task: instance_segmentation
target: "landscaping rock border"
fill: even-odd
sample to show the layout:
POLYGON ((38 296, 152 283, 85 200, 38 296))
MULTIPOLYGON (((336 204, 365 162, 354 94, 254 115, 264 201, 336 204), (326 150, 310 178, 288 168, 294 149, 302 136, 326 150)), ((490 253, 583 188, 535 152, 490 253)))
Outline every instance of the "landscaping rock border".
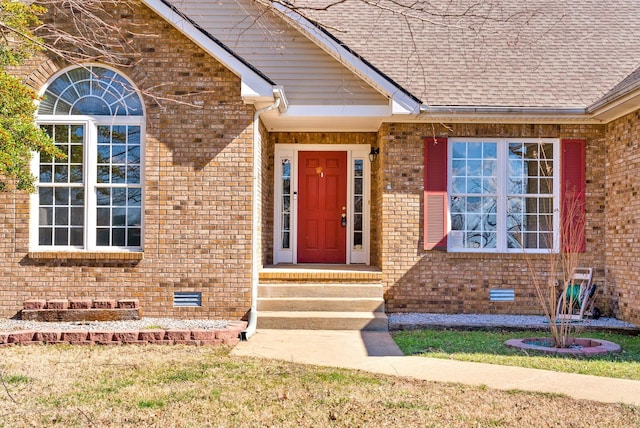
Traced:
POLYGON ((247 323, 243 321, 229 321, 225 328, 207 329, 159 329, 137 330, 102 330, 94 331, 80 328, 73 330, 20 330, 0 332, 0 347, 20 345, 53 344, 91 345, 113 345, 136 344, 141 345, 148 344, 209 346, 222 345, 235 346, 240 340, 240 333, 246 329, 247 323))
MULTIPOLYGON (((390 331, 416 330, 421 329, 448 330, 479 330, 483 331, 499 329, 505 331, 520 331, 524 330, 535 331, 549 331, 549 326, 544 316, 536 315, 472 314, 446 314, 424 313, 388 313, 390 331)), ((593 331, 640 336, 640 328, 636 325, 612 318, 602 316, 599 320, 586 319, 573 325, 576 331, 593 331)))

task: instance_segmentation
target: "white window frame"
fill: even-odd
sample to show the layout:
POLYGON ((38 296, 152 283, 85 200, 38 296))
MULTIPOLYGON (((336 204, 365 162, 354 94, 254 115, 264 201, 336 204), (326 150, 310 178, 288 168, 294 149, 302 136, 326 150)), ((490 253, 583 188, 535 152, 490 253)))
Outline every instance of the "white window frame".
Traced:
POLYGON ((347 217, 346 264, 370 264, 370 194, 371 182, 370 175, 371 167, 368 155, 371 149, 370 145, 351 145, 347 144, 325 145, 311 144, 307 145, 291 144, 279 144, 275 146, 274 165, 274 217, 273 254, 274 264, 297 264, 298 201, 297 197, 298 187, 298 151, 343 151, 347 153, 347 217), (353 243, 354 220, 353 216, 354 200, 354 163, 355 159, 363 159, 363 242, 361 248, 355 249, 353 243), (282 159, 289 159, 291 163, 291 188, 290 249, 281 249, 282 213, 281 207, 282 191, 281 180, 282 176, 282 159))
MULTIPOLYGON (((47 115, 39 114, 36 119, 36 125, 84 125, 83 176, 83 185, 85 194, 83 247, 73 246, 39 245, 39 195, 36 191, 30 198, 30 229, 29 248, 30 252, 53 252, 64 251, 93 252, 140 252, 144 250, 145 223, 144 209, 145 189, 145 155, 146 115, 143 104, 141 103, 142 111, 140 115, 71 115, 63 114, 47 115), (97 187, 114 187, 130 188, 139 186, 142 194, 141 209, 141 239, 140 246, 121 247, 117 246, 96 246, 96 240, 97 220, 96 216, 97 206, 97 187), (120 184, 98 185, 97 179, 98 126, 140 126, 140 183, 134 185, 120 184)), ((131 90, 136 92, 136 96, 141 97, 135 89, 135 85, 125 76, 117 70, 102 64, 85 64, 84 67, 97 67, 110 70, 129 83, 131 90)), ((37 152, 32 155, 31 170, 36 179, 36 189, 39 186, 40 156, 37 152)), ((78 67, 72 66, 61 70, 50 78, 47 85, 42 89, 40 96, 44 95, 49 85, 61 76, 78 67)))
POLYGON ((447 252, 475 253, 558 253, 560 246, 560 188, 561 173, 560 168, 560 139, 550 138, 448 138, 447 167, 447 179, 448 209, 449 213, 447 217, 448 223, 447 228, 448 232, 447 247, 447 252), (517 248, 508 248, 507 239, 507 215, 508 157, 508 143, 553 143, 553 239, 552 248, 541 249, 517 248), (451 230, 451 217, 453 162, 453 147, 455 143, 497 143, 497 227, 496 248, 465 248, 459 244, 463 238, 461 232, 451 230))
MULTIPOLYGON (((39 196, 37 191, 30 196, 30 212, 32 213, 30 221, 30 251, 34 252, 49 251, 88 251, 92 252, 131 251, 144 251, 144 231, 145 227, 144 214, 144 178, 145 152, 144 148, 145 120, 143 116, 83 116, 79 115, 59 116, 38 116, 37 125, 81 125, 85 127, 83 180, 85 192, 84 235, 84 247, 68 246, 39 246, 39 196), (96 246, 96 231, 97 225, 96 212, 97 206, 96 193, 98 187, 105 187, 104 185, 98 186, 97 179, 97 145, 98 129, 100 125, 113 126, 140 126, 141 157, 140 186, 143 194, 141 222, 141 245, 137 247, 96 246)), ((39 173, 40 159, 39 153, 34 153, 31 162, 31 171, 37 178, 39 173)), ((125 185, 111 184, 107 187, 133 187, 125 185)))

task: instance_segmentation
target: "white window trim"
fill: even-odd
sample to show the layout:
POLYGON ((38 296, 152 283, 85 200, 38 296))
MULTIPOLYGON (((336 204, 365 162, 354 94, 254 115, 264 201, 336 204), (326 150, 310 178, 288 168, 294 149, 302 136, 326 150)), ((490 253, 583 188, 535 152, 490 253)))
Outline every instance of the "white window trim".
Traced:
POLYGON ((307 145, 291 144, 279 144, 275 146, 274 161, 274 215, 273 256, 274 264, 288 263, 297 265, 298 195, 298 151, 343 151, 347 153, 347 217, 346 264, 370 264, 370 202, 371 180, 370 176, 371 166, 368 156, 371 147, 367 145, 351 145, 347 144, 329 145, 311 144, 307 145), (361 249, 353 249, 353 221, 354 177, 353 164, 355 159, 363 159, 363 173, 364 177, 363 186, 363 244, 361 249), (283 159, 289 159, 291 163, 291 190, 292 194, 290 227, 291 231, 289 249, 280 249, 282 225, 281 221, 282 215, 281 204, 282 192, 281 183, 283 159))
MULTIPOLYGON (((146 125, 145 116, 97 116, 75 115, 40 115, 36 121, 36 125, 72 125, 76 124, 85 126, 84 175, 85 201, 84 248, 69 246, 40 246, 38 238, 39 234, 39 196, 37 191, 30 196, 30 229, 29 252, 121 252, 126 251, 137 252, 144 251, 145 221, 144 211, 145 168, 145 145, 146 125), (97 154, 97 129, 99 125, 107 125, 140 126, 141 159, 140 186, 142 190, 143 200, 141 206, 141 247, 96 246, 96 190, 98 186, 96 182, 97 154)), ((36 178, 36 188, 39 171, 40 156, 37 152, 32 155, 31 170, 36 178)), ((115 184, 108 187, 120 187, 115 184)))
POLYGON ((560 249, 560 201, 561 197, 560 190, 561 171, 560 154, 560 139, 552 138, 449 138, 447 150, 447 185, 448 205, 447 230, 449 237, 447 241, 447 251, 454 253, 515 253, 520 254, 524 253, 541 254, 558 253, 560 249), (507 205, 507 196, 506 192, 508 176, 507 172, 508 160, 507 151, 508 143, 553 143, 553 244, 551 249, 507 249, 507 223, 506 219, 507 205), (498 180, 497 239, 497 248, 476 249, 472 248, 456 247, 453 244, 451 224, 452 166, 452 160, 453 144, 462 142, 478 142, 497 143, 498 180))

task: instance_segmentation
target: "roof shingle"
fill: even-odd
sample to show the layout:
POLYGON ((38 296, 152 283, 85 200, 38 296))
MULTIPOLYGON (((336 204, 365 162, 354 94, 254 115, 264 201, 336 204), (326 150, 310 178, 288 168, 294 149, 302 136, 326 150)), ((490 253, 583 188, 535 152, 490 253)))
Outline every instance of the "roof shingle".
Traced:
POLYGON ((381 0, 347 0, 322 11, 305 8, 325 4, 332 0, 296 0, 295 5, 304 15, 312 19, 396 82, 429 106, 490 106, 564 108, 584 108, 594 103, 627 78, 631 78, 640 65, 640 10, 636 0, 611 0, 606 2, 589 0, 482 0, 448 0, 436 9, 430 2, 416 2, 381 0))

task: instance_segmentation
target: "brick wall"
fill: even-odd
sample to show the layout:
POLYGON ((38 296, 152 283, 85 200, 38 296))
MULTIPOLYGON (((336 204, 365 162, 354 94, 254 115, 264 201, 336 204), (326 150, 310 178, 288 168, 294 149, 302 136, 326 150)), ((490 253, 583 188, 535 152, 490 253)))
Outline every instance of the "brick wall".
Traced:
POLYGON ((273 222, 274 181, 273 170, 274 172, 274 157, 273 146, 270 140, 269 134, 265 127, 261 124, 260 131, 262 158, 261 166, 262 166, 260 189, 261 205, 261 264, 268 264, 272 263, 273 257, 273 235, 274 231, 273 222))
POLYGON ((612 298, 619 317, 636 324, 640 324, 640 223, 638 219, 640 211, 640 182, 637 175, 640 170, 640 110, 610 123, 607 128, 607 152, 606 163, 607 181, 605 202, 607 209, 606 236, 607 282, 612 292, 612 298))
MULTIPOLYGON (((524 137, 583 138, 587 139, 587 251, 581 258, 580 265, 596 267, 596 281, 604 283, 604 162, 605 156, 604 127, 572 126, 451 124, 446 126, 410 124, 385 124, 379 132, 379 143, 382 153, 377 195, 381 210, 379 214, 378 239, 382 244, 379 254, 380 265, 383 270, 387 310, 393 312, 480 313, 498 313, 531 314, 541 312, 528 270, 528 263, 522 254, 470 254, 423 250, 423 179, 424 167, 423 142, 425 137, 524 137), (515 302, 489 302, 490 288, 515 288, 515 302)), ((534 269, 544 273, 549 271, 549 255, 537 255, 529 257, 534 269)), ((607 311, 606 299, 600 297, 599 306, 607 311)))
MULTIPOLYGON (((112 12, 120 25, 137 33, 131 42, 143 56, 131 59, 135 66, 118 70, 141 88, 160 98, 177 97, 198 106, 194 106, 145 97, 147 119, 145 157, 145 250, 143 260, 116 258, 104 259, 99 254, 88 255, 83 259, 60 254, 54 259, 28 257, 29 221, 28 196, 11 192, 0 194, 0 274, 3 279, 0 291, 0 316, 13 316, 25 300, 35 298, 89 297, 112 298, 139 298, 144 316, 158 316, 237 319, 243 316, 250 306, 252 134, 253 108, 242 104, 239 79, 144 6, 134 2, 132 7, 115 8, 112 12), (201 291, 203 304, 202 308, 173 308, 173 291, 201 291)), ((39 88, 61 65, 41 56, 20 71, 33 86, 39 88)), ((57 25, 62 26, 66 24, 59 15, 57 25)))

